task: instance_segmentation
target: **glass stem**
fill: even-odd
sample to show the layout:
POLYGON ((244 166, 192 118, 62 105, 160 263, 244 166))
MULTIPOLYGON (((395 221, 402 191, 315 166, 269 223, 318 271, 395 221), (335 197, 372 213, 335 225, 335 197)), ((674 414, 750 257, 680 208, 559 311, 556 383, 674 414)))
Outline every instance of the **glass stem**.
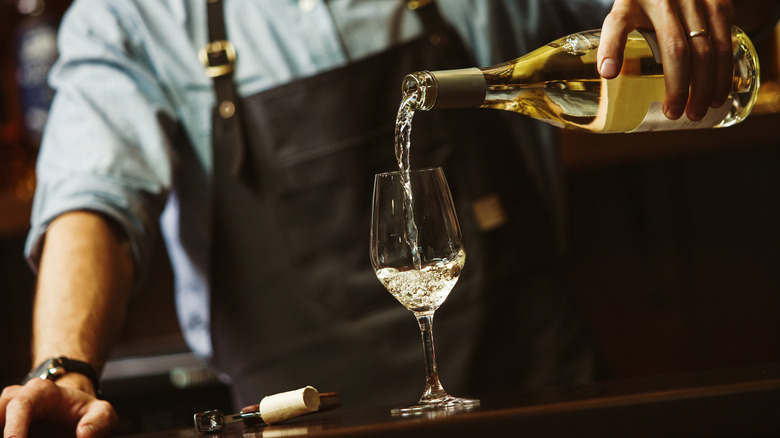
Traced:
POLYGON ((424 313, 415 314, 420 328, 425 357, 426 373, 426 385, 425 390, 421 398, 421 401, 437 399, 444 397, 447 395, 440 382, 437 369, 432 327, 434 312, 424 313))

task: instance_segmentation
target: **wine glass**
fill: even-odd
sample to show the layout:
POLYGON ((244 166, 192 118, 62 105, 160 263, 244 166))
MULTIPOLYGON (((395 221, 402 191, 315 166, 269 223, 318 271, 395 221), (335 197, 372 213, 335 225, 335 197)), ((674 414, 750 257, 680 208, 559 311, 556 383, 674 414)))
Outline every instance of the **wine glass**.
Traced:
POLYGON ((465 263, 465 253, 462 237, 453 202, 442 168, 427 168, 417 170, 389 172, 375 175, 370 248, 372 264, 378 278, 390 293, 415 315, 421 331, 427 375, 424 393, 418 402, 390 411, 396 415, 412 414, 437 409, 452 410, 467 409, 479 406, 479 400, 467 399, 450 396, 444 389, 439 379, 435 357, 432 327, 434 313, 444 301, 455 284, 465 263))

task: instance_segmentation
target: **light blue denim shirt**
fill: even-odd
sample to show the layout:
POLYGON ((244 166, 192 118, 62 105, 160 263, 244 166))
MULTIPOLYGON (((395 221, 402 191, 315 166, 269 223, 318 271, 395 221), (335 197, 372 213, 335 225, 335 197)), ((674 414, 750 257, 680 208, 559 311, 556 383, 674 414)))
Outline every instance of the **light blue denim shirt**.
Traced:
MULTIPOLYGON (((37 166, 38 183, 25 254, 36 268, 46 228, 55 217, 70 210, 91 210, 103 213, 122 226, 129 238, 138 267, 147 266, 159 220, 174 270, 177 309, 186 340, 195 353, 206 358, 212 354, 209 324, 208 256, 209 240, 209 202, 207 193, 194 193, 177 188, 175 172, 187 173, 190 167, 182 166, 182 145, 173 143, 173 130, 183 128, 190 141, 196 164, 205 170, 193 177, 207 179, 211 168, 211 112, 214 101, 213 87, 196 55, 208 40, 204 0, 77 0, 66 14, 59 33, 59 59, 49 79, 56 91, 37 166)), ((240 94, 248 95, 347 64, 418 36, 422 28, 417 16, 397 0, 228 0, 225 12, 228 37, 238 51, 235 78, 240 94)), ((511 59, 567 33, 599 26, 611 3, 605 0, 440 0, 443 16, 455 26, 482 66, 511 59), (486 28, 511 22, 511 28, 498 39, 486 28)))

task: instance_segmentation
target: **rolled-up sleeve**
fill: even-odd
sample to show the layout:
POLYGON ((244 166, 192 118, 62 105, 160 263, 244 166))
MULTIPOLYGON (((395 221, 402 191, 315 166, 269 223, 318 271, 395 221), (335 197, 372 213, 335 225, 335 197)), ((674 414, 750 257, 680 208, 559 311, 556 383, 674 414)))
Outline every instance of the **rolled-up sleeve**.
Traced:
POLYGON ((137 265, 144 266, 149 257, 153 240, 171 183, 171 152, 169 124, 161 121, 174 118, 172 107, 145 55, 144 47, 133 34, 132 17, 119 19, 120 14, 109 7, 95 7, 96 2, 76 2, 64 18, 58 37, 59 58, 50 76, 50 82, 56 93, 51 109, 37 163, 37 185, 25 255, 33 268, 37 270, 43 239, 51 221, 65 212, 77 210, 95 211, 115 221, 126 232, 137 265))

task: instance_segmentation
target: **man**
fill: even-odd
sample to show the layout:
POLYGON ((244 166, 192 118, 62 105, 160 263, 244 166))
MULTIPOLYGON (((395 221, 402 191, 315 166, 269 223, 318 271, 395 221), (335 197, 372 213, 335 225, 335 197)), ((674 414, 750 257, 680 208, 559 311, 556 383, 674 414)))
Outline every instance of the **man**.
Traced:
MULTIPOLYGON (((366 149, 389 156, 391 143, 365 141, 388 111, 370 112, 400 98, 396 91, 377 105, 373 93, 386 92, 401 80, 378 77, 385 67, 408 71, 458 64, 485 65, 507 60, 569 32, 597 26, 609 6, 582 1, 440 2, 441 21, 427 9, 415 14, 396 1, 227 2, 215 10, 188 2, 75 2, 61 30, 61 58, 52 78, 57 93, 39 163, 39 187, 27 253, 38 270, 33 353, 35 365, 61 355, 88 367, 70 370, 54 382, 35 378, 4 390, 0 403, 6 436, 24 437, 31 420, 64 420, 81 437, 105 436, 117 419, 111 405, 95 397, 94 374, 102 368, 123 318, 125 305, 143 272, 155 224, 159 217, 176 275, 177 307, 188 344, 232 380, 237 403, 297 384, 324 384, 362 403, 392 403, 411 397, 419 386, 412 381, 414 369, 422 370, 411 317, 383 291, 367 267, 368 251, 355 245, 368 230, 341 223, 365 212, 365 174, 388 169, 386 157, 364 156, 366 149), (194 56, 208 41, 218 40, 221 22, 238 54, 235 72, 211 80, 194 56), (329 125, 334 111, 350 111, 343 129, 329 125), (369 147, 351 147, 357 133, 369 147), (327 152, 332 162, 309 160, 327 152), (351 185, 329 192, 347 179, 351 185), (353 175, 355 161, 365 168, 353 175)), ((458 216, 474 238, 466 240, 469 262, 460 283, 449 299, 450 314, 441 318, 440 334, 455 332, 441 348, 443 367, 451 366, 455 391, 488 391, 501 385, 549 384, 588 379, 594 363, 557 276, 550 202, 545 203, 545 184, 550 182, 549 158, 530 147, 549 138, 549 131, 514 120, 506 138, 525 138, 515 151, 453 147, 461 137, 487 131, 469 127, 456 115, 432 115, 415 131, 427 137, 415 142, 413 156, 421 166, 442 162, 458 199, 474 203, 506 187, 484 176, 494 164, 516 170, 519 180, 502 207, 513 222, 499 229, 484 228, 462 208, 458 216), (506 347, 521 349, 529 356, 516 361, 503 355, 506 347), (516 332, 494 322, 500 312, 516 332), (492 156, 483 169, 469 165, 492 156), (511 284, 514 275, 528 287, 511 284)), ((724 103, 730 87, 732 5, 726 0, 676 1, 618 0, 604 20, 598 64, 601 75, 611 79, 619 73, 626 34, 636 28, 656 29, 667 81, 664 114, 700 119, 708 107, 724 103)))

